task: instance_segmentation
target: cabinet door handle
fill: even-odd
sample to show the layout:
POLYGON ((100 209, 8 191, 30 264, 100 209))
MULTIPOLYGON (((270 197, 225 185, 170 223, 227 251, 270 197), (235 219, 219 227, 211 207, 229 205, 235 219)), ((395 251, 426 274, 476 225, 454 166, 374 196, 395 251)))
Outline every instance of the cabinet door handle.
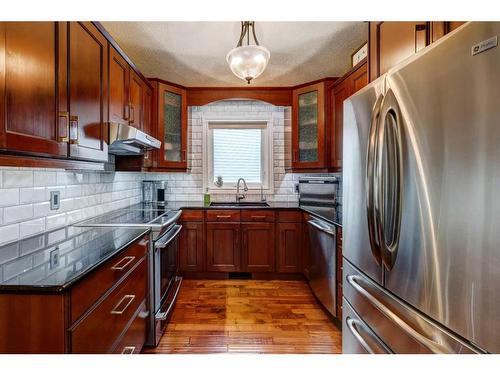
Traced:
POLYGON ((136 347, 134 346, 125 346, 121 352, 121 354, 133 354, 135 351, 136 347))
POLYGON ((131 120, 130 118, 130 123, 135 123, 135 111, 134 106, 130 105, 130 114, 131 120))
POLYGON ((65 111, 61 111, 58 113, 58 117, 66 118, 66 122, 65 126, 66 130, 66 136, 61 138, 60 134, 59 121, 57 124, 57 141, 60 142, 69 142, 70 120, 69 122, 69 112, 65 111))
POLYGON ((110 268, 113 270, 118 270, 120 271, 126 268, 135 258, 135 256, 127 256, 123 258, 113 266, 110 268))
POLYGON ((298 161, 297 156, 297 150, 293 150, 293 161, 296 162, 298 161))
POLYGON ((187 157, 186 150, 182 150, 182 159, 183 161, 187 161, 187 157))
POLYGON ((124 119, 127 120, 130 118, 130 108, 129 104, 128 104, 124 106, 124 119))
POLYGON ((110 313, 113 314, 119 315, 123 314, 130 305, 135 298, 135 295, 126 295, 122 297, 122 298, 115 306, 111 311, 110 313), (122 310, 118 310, 120 306, 125 301, 127 301, 121 309, 122 310))
POLYGON ((74 130, 74 135, 76 136, 72 137, 70 135, 70 143, 73 144, 78 144, 79 128, 78 130, 79 124, 79 120, 78 116, 70 116, 69 121, 73 130, 74 130), (74 126, 72 125, 75 124, 74 126))

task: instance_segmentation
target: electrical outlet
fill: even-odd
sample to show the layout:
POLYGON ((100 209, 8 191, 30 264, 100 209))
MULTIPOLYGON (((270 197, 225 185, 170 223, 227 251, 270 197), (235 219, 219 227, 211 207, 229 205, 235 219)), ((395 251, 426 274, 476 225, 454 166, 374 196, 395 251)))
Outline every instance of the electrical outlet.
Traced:
POLYGON ((50 269, 52 269, 58 267, 59 263, 59 249, 57 246, 55 249, 50 252, 50 269))
POLYGON ((299 185, 297 182, 294 187, 295 189, 295 193, 299 193, 299 185))
POLYGON ((50 194, 50 210, 58 210, 60 207, 60 191, 51 191, 50 194))

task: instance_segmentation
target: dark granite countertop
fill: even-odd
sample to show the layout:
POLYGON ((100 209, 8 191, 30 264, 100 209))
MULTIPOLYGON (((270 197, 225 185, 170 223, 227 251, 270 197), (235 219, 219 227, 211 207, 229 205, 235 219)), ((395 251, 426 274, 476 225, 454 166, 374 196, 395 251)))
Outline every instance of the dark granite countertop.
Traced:
POLYGON ((341 205, 334 207, 329 207, 306 205, 302 205, 297 202, 266 202, 270 206, 232 207, 208 206, 203 203, 205 202, 197 201, 179 201, 177 202, 169 202, 167 207, 173 209, 241 209, 257 209, 261 210, 270 209, 291 209, 295 210, 300 209, 310 214, 323 219, 339 227, 342 227, 342 212, 341 205))
POLYGON ((136 228, 85 228, 69 226, 51 232, 47 232, 0 247, 0 292, 21 292, 48 293, 61 292, 83 277, 104 262, 150 231, 136 228), (54 261, 55 253, 58 259, 54 261))
MULTIPOLYGON (((175 202, 168 202, 166 208, 177 209, 208 209, 212 210, 231 209, 259 209, 257 210, 266 209, 298 209, 299 206, 298 202, 266 202, 269 206, 248 206, 234 207, 229 205, 227 206, 214 206, 206 205, 201 201, 179 201, 175 202)), ((255 202, 258 204, 261 202, 255 202)), ((252 203, 250 202, 244 202, 247 203, 252 203)))

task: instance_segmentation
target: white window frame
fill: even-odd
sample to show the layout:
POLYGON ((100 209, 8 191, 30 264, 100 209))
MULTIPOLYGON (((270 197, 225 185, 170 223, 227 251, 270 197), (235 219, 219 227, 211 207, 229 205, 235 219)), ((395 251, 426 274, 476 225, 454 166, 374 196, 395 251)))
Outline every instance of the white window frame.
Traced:
MULTIPOLYGON (((225 193, 227 194, 236 192, 236 182, 224 182, 223 186, 219 188, 214 183, 212 178, 213 174, 213 133, 211 130, 215 128, 251 128, 262 127, 262 145, 261 149, 262 155, 263 165, 268 167, 263 171, 263 192, 267 194, 272 194, 274 190, 273 155, 273 135, 272 131, 273 119, 273 115, 266 117, 251 117, 245 116, 245 118, 224 116, 223 118, 210 116, 205 116, 202 118, 203 128, 203 158, 202 162, 203 176, 203 189, 205 192, 208 187, 210 193, 225 193)), ((261 189, 261 184, 255 183, 247 183, 250 193, 260 193, 261 189)))

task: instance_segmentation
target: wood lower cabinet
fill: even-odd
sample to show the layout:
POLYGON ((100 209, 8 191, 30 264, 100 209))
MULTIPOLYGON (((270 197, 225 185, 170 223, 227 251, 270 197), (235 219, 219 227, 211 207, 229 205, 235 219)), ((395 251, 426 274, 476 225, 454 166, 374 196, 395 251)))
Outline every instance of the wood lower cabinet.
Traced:
POLYGON ((332 132, 331 155, 330 166, 338 171, 342 167, 343 141, 343 107, 345 99, 346 99, 368 84, 367 64, 366 61, 360 63, 335 83, 332 91, 331 92, 334 111, 334 120, 332 124, 332 132))
POLYGON ((37 294, 23 293, 0 293, 0 353, 123 353, 139 353, 146 339, 146 319, 148 315, 146 307, 147 277, 147 239, 144 237, 136 241, 63 291, 37 294))
POLYGON ((301 261, 302 256, 301 252, 302 240, 302 223, 276 223, 277 239, 277 245, 276 249, 277 253, 277 271, 283 273, 299 273, 303 272, 301 261))
POLYGON ((49 156, 66 157, 68 152, 68 117, 66 101, 66 24, 55 22, 0 22, 0 148, 5 150, 38 154, 49 156))
POLYGON ((203 222, 182 222, 182 230, 180 236, 180 246, 179 253, 180 271, 196 271, 198 272, 205 271, 205 257, 204 226, 203 222))
POLYGON ((71 157, 91 160, 108 161, 107 142, 107 131, 108 111, 107 101, 108 79, 108 43, 106 39, 91 22, 69 22, 68 42, 69 48, 68 55, 69 61, 68 68, 69 90, 70 153, 71 157))
POLYGON ((206 224, 206 239, 207 271, 213 271, 234 272, 241 271, 241 261, 240 240, 241 234, 240 223, 228 222, 211 222, 206 224))
POLYGON ((249 272, 273 272, 275 269, 275 224, 267 222, 254 222, 250 223, 241 223, 242 239, 241 260, 242 271, 249 272))

